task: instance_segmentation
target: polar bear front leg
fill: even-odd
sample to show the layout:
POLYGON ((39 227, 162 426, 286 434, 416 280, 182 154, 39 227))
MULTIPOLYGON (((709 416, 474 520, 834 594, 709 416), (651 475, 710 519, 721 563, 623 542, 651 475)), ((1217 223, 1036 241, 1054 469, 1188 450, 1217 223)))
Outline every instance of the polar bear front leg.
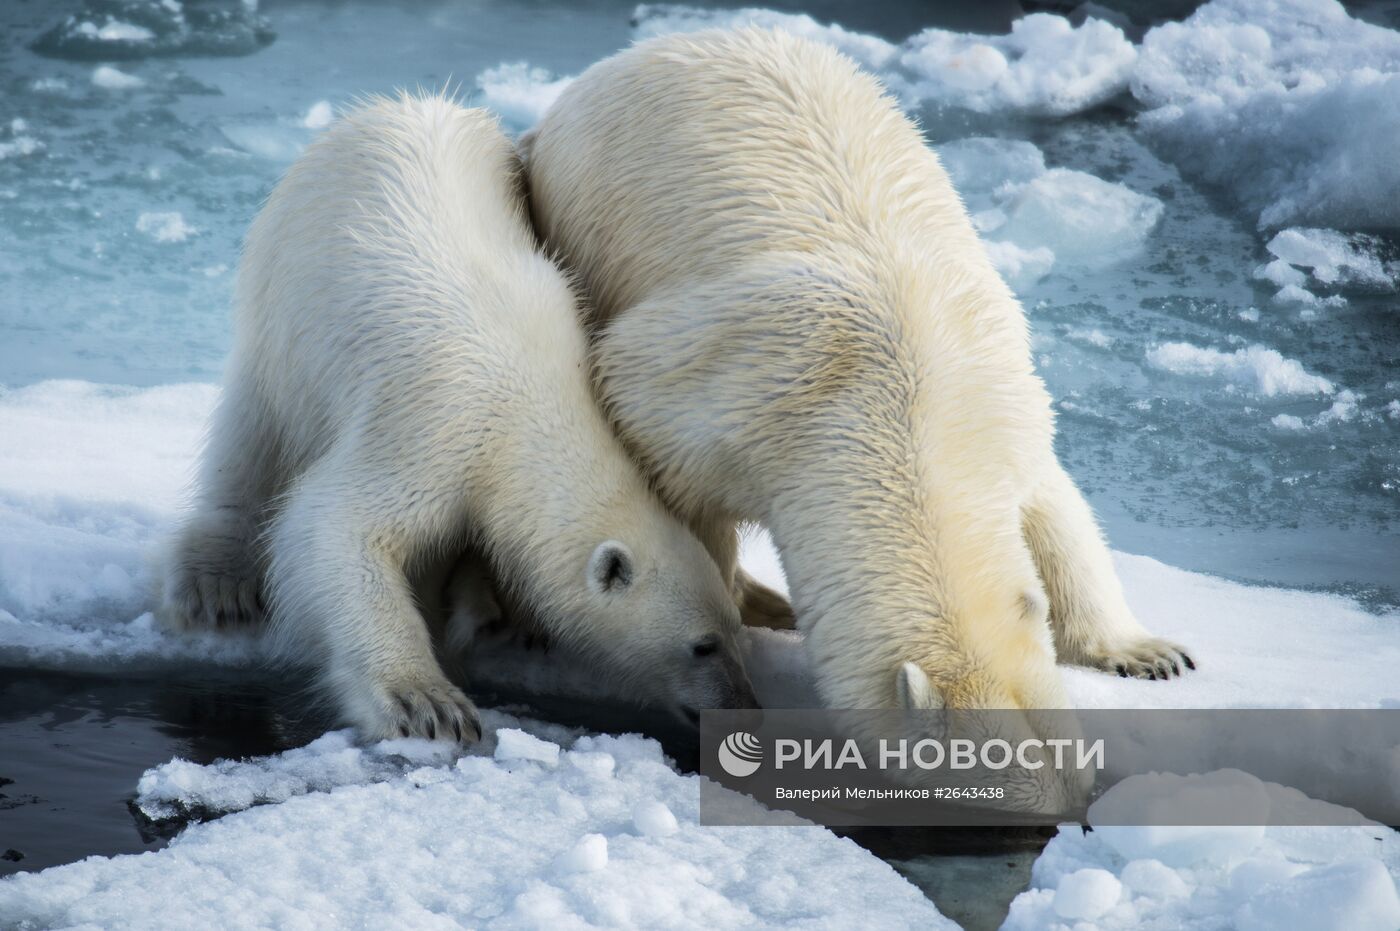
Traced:
POLYGON ((1023 512, 1024 534, 1050 602, 1049 615, 1059 661, 1094 668, 1128 677, 1165 679, 1196 667, 1193 659, 1179 645, 1150 635, 1133 616, 1126 602, 1107 547, 1091 510, 1067 473, 1056 462, 1050 475, 1033 493, 1023 512))
POLYGON ((368 740, 413 736, 470 743, 481 738, 481 725, 475 705, 446 678, 434 655, 428 626, 418 611, 404 570, 409 534, 404 526, 379 525, 356 512, 354 491, 312 479, 300 483, 273 527, 269 578, 277 634, 285 639, 323 646, 325 679, 344 716, 368 740))

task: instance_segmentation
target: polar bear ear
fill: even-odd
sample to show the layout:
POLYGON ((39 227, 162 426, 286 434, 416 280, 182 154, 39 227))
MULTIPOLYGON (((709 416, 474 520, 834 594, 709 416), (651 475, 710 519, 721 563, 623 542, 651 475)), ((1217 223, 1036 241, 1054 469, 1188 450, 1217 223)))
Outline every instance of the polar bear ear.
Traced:
POLYGON ((624 590, 632 584, 635 571, 635 562, 631 550, 619 541, 609 540, 598 545, 590 557, 587 568, 587 579, 590 590, 596 593, 616 593, 624 590))
POLYGON ((906 662, 901 665, 896 674, 896 693, 899 706, 905 710, 939 710, 943 708, 943 702, 936 688, 930 681, 926 673, 914 662, 906 662))

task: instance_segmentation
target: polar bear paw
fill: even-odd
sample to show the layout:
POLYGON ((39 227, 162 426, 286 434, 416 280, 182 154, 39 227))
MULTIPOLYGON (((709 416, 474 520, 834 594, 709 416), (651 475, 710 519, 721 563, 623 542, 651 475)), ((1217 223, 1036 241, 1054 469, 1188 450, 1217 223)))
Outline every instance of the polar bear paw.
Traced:
POLYGON ((1196 668, 1195 662, 1183 647, 1163 639, 1143 636, 1100 651, 1094 652, 1075 662, 1123 677, 1157 680, 1178 677, 1196 668))
POLYGON ((166 615, 173 626, 186 629, 227 627, 255 624, 264 617, 261 577, 254 552, 251 529, 239 518, 217 515, 212 518, 203 516, 187 528, 177 546, 165 594, 166 615))
POLYGON ((419 737, 431 740, 449 740, 465 745, 480 741, 483 732, 479 714, 473 702, 459 689, 442 679, 437 681, 402 682, 384 688, 378 723, 369 728, 373 736, 381 738, 404 737, 419 737))

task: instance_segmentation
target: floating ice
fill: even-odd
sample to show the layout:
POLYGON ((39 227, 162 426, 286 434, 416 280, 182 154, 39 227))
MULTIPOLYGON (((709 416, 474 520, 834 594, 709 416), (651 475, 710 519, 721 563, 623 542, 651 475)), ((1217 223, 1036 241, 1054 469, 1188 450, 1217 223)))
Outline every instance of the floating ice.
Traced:
POLYGON ((136 223, 136 229, 160 243, 176 243, 183 242, 198 233, 197 229, 187 223, 180 212, 149 212, 140 214, 136 223))
POLYGON ((1277 276, 1269 278, 1277 284, 1303 284, 1308 277, 1297 269, 1307 269, 1316 281, 1329 286, 1350 286, 1390 292, 1400 286, 1400 264, 1383 262, 1380 256, 1381 243, 1378 237, 1359 234, 1346 234, 1335 230, 1308 228, 1288 228, 1277 233, 1267 244, 1268 251, 1277 258, 1265 268, 1274 269, 1277 276))
MULTIPOLYGON (((0 880, 0 914, 19 926, 223 927, 232 915, 247 926, 698 927, 729 929, 801 925, 955 928, 914 886, 852 842, 817 827, 704 828, 698 824, 699 777, 680 775, 668 764, 657 743, 637 736, 577 738, 560 763, 577 753, 606 754, 618 761, 615 771, 601 775, 576 766, 511 766, 482 755, 462 755, 455 764, 417 763, 401 775, 340 784, 188 827, 166 848, 153 853, 84 861, 0 880), (649 801, 674 812, 674 832, 633 832, 632 813, 649 801)), ((267 774, 285 770, 288 754, 251 762, 267 774)), ((332 759, 353 749, 331 736, 317 752, 332 759)), ((185 773, 195 788, 184 807, 204 798, 205 777, 185 773)), ((216 764, 207 782, 217 784, 226 777, 216 764)))
POLYGON ((95 86, 110 90, 128 90, 142 87, 146 83, 140 78, 108 65, 102 65, 94 69, 91 78, 92 82, 95 86))
POLYGON ((538 120, 572 81, 573 77, 557 77, 544 69, 530 66, 522 61, 493 67, 482 72, 475 80, 481 93, 480 104, 495 111, 510 128, 517 130, 529 128, 538 120))
POLYGON ((939 145, 937 152, 984 239, 989 256, 1014 290, 1024 290, 1046 275, 1056 264, 1072 267, 1101 268, 1138 252, 1162 216, 1163 206, 1157 199, 1079 171, 1061 168, 1046 169, 1042 152, 1030 142, 974 136, 939 145))
POLYGON ((1008 112, 1042 116, 1065 116, 1097 106, 1126 91, 1138 51, 1117 27, 1091 17, 1076 28, 1061 16, 1037 13, 1016 20, 1008 36, 981 36, 930 28, 909 38, 901 47, 898 61, 909 74, 907 94, 916 100, 955 106, 983 113, 1008 112))
POLYGON ((204 0, 195 4, 176 0, 85 0, 80 9, 48 30, 33 45, 34 50, 53 57, 85 61, 131 59, 159 56, 245 55, 257 51, 275 38, 265 19, 257 13, 257 3, 240 0, 204 0))
POLYGON ((312 105, 302 119, 301 123, 304 128, 315 130, 323 129, 330 125, 334 118, 334 110, 329 101, 321 100, 312 105))
POLYGON ((1169 342, 1150 349, 1146 358, 1154 367, 1180 375, 1222 377, 1266 397, 1282 395, 1331 394, 1336 390, 1332 382, 1321 376, 1308 373, 1298 361, 1284 357, 1276 350, 1257 344, 1228 353, 1187 343, 1169 342))
POLYGON ((1145 35, 1132 79, 1133 93, 1151 109, 1141 117, 1141 126, 1162 150, 1188 173, 1230 191, 1268 228, 1300 223, 1337 228, 1394 228, 1400 225, 1400 200, 1376 192, 1400 190, 1400 161, 1392 156, 1400 145, 1400 123, 1395 118, 1400 92, 1400 33, 1352 18, 1336 0, 1211 0, 1182 23, 1168 22, 1145 35))

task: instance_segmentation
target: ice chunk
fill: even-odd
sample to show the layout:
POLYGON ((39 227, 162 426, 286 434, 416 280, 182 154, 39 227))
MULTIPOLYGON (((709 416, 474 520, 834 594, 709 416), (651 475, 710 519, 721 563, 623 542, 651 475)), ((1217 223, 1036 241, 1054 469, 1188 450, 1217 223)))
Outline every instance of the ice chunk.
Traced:
POLYGON ((1231 896, 1241 902, 1247 900, 1264 887, 1273 883, 1282 882, 1306 870, 1302 865, 1281 859, 1270 858, 1245 860, 1232 868, 1229 873, 1228 887, 1231 896))
POLYGON ((1223 377, 1234 383, 1242 385, 1266 397, 1281 395, 1332 394, 1336 389, 1332 382, 1321 376, 1308 373, 1298 361, 1284 357, 1276 350, 1257 344, 1230 353, 1180 342, 1169 342, 1150 349, 1146 358, 1154 367, 1180 375, 1223 377))
POLYGON ((1238 931, 1275 931, 1282 928, 1297 928, 1312 931, 1393 931, 1400 926, 1400 901, 1391 875, 1382 862, 1372 858, 1317 867, 1292 878, 1273 883, 1259 890, 1234 916, 1238 931))
POLYGON ((640 4, 633 13, 634 38, 643 39, 673 33, 690 32, 712 28, 739 28, 749 26, 782 30, 804 38, 833 46, 862 64, 876 70, 882 68, 895 54, 895 46, 882 38, 850 31, 838 25, 824 25, 805 14, 784 13, 762 8, 705 9, 678 4, 640 4))
POLYGON ((178 0, 84 0, 79 9, 42 34, 33 44, 33 50, 52 57, 84 61, 130 59, 161 56, 245 55, 257 51, 275 38, 266 19, 257 13, 257 3, 240 0, 204 0, 198 3, 185 3, 178 0))
POLYGON ((1024 291, 1046 276, 1054 266, 1056 255, 1051 249, 1042 246, 1026 249, 1013 242, 988 239, 984 241, 988 257, 1010 287, 1017 291, 1024 291))
POLYGON ((941 144, 936 148, 940 161, 972 212, 982 210, 994 203, 993 195, 1007 187, 1014 190, 1044 174, 1046 169, 1043 153, 1036 145, 1024 140, 983 137, 970 137, 941 144))
POLYGON ((585 834, 570 850, 556 859, 556 868, 561 873, 591 873, 604 869, 608 863, 608 841, 603 835, 596 833, 585 834))
POLYGON ((92 83, 98 87, 110 90, 128 90, 142 87, 146 83, 140 78, 108 65, 101 65, 94 70, 91 77, 92 83))
POLYGON ((143 213, 137 218, 136 229, 160 243, 176 243, 183 242, 199 232, 196 228, 188 224, 180 212, 173 211, 169 212, 151 212, 143 213))
POLYGON ((1023 248, 1043 247, 1052 250, 1057 262, 1094 268, 1102 267, 1139 250, 1162 216, 1163 206, 1156 198, 1135 192, 1123 185, 1108 182, 1087 173, 1054 167, 1023 186, 1006 206, 1007 222, 995 231, 996 238, 1012 241, 1023 248))
POLYGON ((930 28, 909 38, 901 47, 898 62, 909 73, 907 94, 917 101, 929 101, 984 113, 1012 112, 1046 116, 1063 116, 1084 111, 1108 101, 1126 90, 1138 52, 1118 27, 1091 17, 1076 28, 1064 17, 1038 12, 1015 21, 1008 36, 984 36, 930 28))
POLYGON ((304 116, 301 121, 302 126, 308 129, 317 130, 323 129, 330 125, 334 118, 334 110, 329 101, 321 100, 312 105, 304 116))
POLYGON ((1060 918, 1092 920, 1098 918, 1117 904, 1122 892, 1122 883, 1111 873, 1103 869, 1089 868, 1074 872, 1062 878, 1056 890, 1053 902, 1054 911, 1060 918))
POLYGON ((1188 173, 1228 190, 1268 228, 1303 223, 1337 228, 1400 227, 1400 200, 1375 193, 1400 189, 1400 161, 1391 156, 1400 143, 1395 101, 1400 100, 1400 33, 1353 18, 1336 0, 1211 0, 1182 22, 1167 22, 1145 35, 1131 81, 1133 93, 1151 108, 1139 123, 1162 151, 1188 173))
POLYGON ((1090 806, 1087 818, 1101 839, 1126 860, 1154 859, 1173 867, 1191 866, 1200 863, 1223 863, 1252 851, 1262 838, 1271 800, 1263 782, 1253 776, 1232 769, 1204 775, 1147 774, 1132 776, 1118 783, 1090 806), (1252 814, 1257 825, 1227 825, 1173 826, 1171 812, 1184 806, 1198 812, 1220 811, 1219 820, 1249 820, 1252 814))
POLYGON ((1333 286, 1358 286, 1369 289, 1389 291, 1400 287, 1400 266, 1384 263, 1380 257, 1381 242, 1377 237, 1358 234, 1346 234, 1335 230, 1308 228, 1288 228, 1279 232, 1269 242, 1266 249, 1277 258, 1265 268, 1273 269, 1281 265, 1292 273, 1280 272, 1281 280, 1271 277, 1278 285, 1302 284, 1307 278, 1292 266, 1309 269, 1313 278, 1323 284, 1333 286))
POLYGON ((635 804, 632 810, 632 822, 637 831, 644 836, 655 838, 665 838, 677 832, 678 823, 673 813, 664 803, 654 800, 644 800, 635 804))
POLYGON ((296 159, 311 137, 303 124, 280 122, 256 123, 232 123, 219 126, 219 130, 226 139, 240 150, 274 162, 288 163, 296 159))
POLYGON ((510 728, 497 731, 497 744, 494 755, 497 760, 528 760, 541 763, 550 768, 557 766, 559 758, 560 748, 557 744, 540 739, 521 730, 510 728))
POLYGON ((480 104, 497 112, 505 123, 515 130, 527 129, 538 121, 574 78, 557 77, 545 69, 530 66, 522 61, 487 69, 477 76, 476 83, 481 93, 480 104))

